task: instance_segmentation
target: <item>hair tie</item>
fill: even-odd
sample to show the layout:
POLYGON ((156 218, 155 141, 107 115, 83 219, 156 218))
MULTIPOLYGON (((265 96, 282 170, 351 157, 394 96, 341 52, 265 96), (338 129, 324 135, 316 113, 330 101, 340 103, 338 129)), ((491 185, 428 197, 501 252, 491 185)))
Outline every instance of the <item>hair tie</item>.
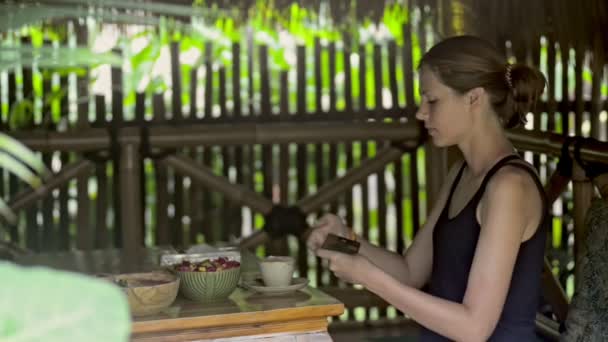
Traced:
POLYGON ((510 64, 508 64, 507 63, 505 76, 506 82, 510 90, 513 90, 512 78, 511 76, 512 66, 514 65, 510 64))

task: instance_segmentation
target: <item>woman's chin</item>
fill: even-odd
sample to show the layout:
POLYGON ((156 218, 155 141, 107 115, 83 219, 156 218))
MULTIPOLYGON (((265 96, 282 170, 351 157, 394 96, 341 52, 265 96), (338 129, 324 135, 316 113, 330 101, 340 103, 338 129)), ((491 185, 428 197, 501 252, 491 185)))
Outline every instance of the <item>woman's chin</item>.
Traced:
POLYGON ((437 136, 435 135, 431 135, 431 139, 432 143, 435 147, 440 148, 448 146, 448 145, 437 136))

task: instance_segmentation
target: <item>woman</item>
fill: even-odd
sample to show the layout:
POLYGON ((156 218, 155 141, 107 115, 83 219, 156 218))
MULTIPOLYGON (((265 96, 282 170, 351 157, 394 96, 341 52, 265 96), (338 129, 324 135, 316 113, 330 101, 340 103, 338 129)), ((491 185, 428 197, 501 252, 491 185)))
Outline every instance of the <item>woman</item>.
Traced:
POLYGON ((545 203, 543 189, 533 168, 518 156, 504 129, 513 127, 522 122, 544 89, 545 81, 540 72, 521 64, 512 65, 490 44, 476 37, 460 36, 442 41, 425 54, 420 63, 420 80, 422 99, 416 118, 423 121, 434 144, 441 147, 457 145, 465 159, 453 167, 428 218, 403 257, 362 240, 359 255, 352 256, 319 248, 329 232, 349 238, 355 235, 334 215, 325 215, 308 238, 308 245, 319 257, 328 260, 330 269, 344 281, 362 284, 423 326, 421 341, 535 341, 534 320, 540 294, 540 280, 547 226, 545 203), (428 284, 426 292, 419 289, 428 284))

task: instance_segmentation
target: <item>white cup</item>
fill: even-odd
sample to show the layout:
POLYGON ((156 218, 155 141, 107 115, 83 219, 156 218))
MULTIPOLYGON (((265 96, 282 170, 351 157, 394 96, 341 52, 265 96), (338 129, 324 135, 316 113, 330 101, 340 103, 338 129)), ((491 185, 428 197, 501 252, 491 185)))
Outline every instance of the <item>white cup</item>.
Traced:
POLYGON ((294 271, 295 262, 293 258, 288 256, 270 256, 259 261, 260 270, 262 275, 262 278, 266 286, 271 287, 279 287, 291 285, 294 271))

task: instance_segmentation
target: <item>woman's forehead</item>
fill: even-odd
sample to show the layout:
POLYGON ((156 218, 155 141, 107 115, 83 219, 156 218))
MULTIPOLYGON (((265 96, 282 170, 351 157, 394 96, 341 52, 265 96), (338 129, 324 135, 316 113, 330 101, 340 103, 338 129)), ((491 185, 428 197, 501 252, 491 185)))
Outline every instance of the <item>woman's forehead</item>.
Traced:
POLYGON ((420 68, 420 90, 423 95, 430 92, 445 91, 449 88, 445 85, 444 85, 436 74, 433 70, 427 67, 420 68))

